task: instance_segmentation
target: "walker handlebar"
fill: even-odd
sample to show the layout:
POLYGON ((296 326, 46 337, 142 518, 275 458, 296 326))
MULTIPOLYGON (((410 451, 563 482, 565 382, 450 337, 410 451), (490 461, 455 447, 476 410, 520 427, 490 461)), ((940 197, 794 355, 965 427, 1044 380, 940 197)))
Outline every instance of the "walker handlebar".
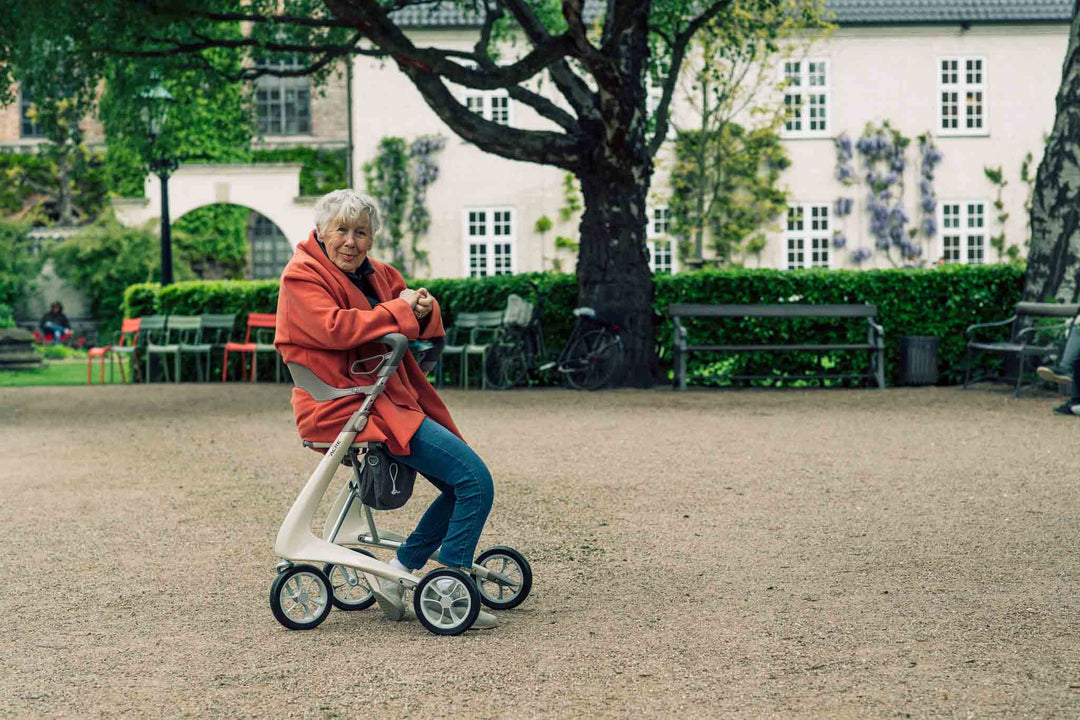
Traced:
POLYGON ((379 368, 378 377, 384 377, 393 374, 402 360, 404 355, 408 350, 408 339, 402 333, 389 333, 375 341, 386 345, 391 348, 391 353, 387 361, 379 368))

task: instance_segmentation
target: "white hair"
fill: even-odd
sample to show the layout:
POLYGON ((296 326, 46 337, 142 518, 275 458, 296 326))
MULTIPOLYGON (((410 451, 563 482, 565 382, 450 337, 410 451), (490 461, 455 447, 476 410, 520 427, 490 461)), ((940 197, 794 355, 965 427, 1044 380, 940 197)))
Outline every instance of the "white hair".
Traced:
POLYGON ((339 222, 346 225, 355 225, 359 220, 361 215, 366 212, 370 218, 372 236, 376 234, 381 226, 381 214, 377 201, 372 197, 348 188, 333 191, 325 195, 317 201, 314 211, 316 225, 321 236, 327 234, 332 224, 339 222))

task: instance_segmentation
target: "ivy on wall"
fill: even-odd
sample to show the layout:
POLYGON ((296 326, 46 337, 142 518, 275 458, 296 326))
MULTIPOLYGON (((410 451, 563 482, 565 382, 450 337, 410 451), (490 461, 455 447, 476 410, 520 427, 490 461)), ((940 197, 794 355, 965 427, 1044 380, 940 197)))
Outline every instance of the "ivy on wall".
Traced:
POLYGON ((377 241, 379 245, 388 249, 392 263, 407 275, 414 275, 420 267, 429 265, 429 254, 420 245, 430 226, 431 217, 426 205, 427 190, 438 178, 438 167, 433 157, 445 147, 445 138, 427 135, 418 138, 410 144, 402 137, 385 137, 379 143, 375 157, 363 166, 366 191, 378 201, 383 217, 383 223, 377 241), (406 231, 412 236, 407 259, 404 241, 406 231))

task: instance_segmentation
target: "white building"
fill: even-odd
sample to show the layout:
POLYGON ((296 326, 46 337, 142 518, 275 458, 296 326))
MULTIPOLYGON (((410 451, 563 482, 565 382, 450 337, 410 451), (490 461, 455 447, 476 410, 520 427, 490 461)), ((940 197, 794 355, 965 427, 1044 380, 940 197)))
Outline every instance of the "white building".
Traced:
MULTIPOLYGON (((1001 259, 989 240, 1004 231, 1006 245, 1024 246, 1028 187, 1019 177, 1026 153, 1032 153, 1032 178, 1042 154, 1044 135, 1051 131, 1071 16, 1068 0, 922 0, 828 0, 839 30, 813 46, 809 57, 761 70, 791 77, 786 100, 792 111, 782 135, 792 163, 780 180, 791 198, 788 218, 780 218, 759 261, 763 267, 890 267, 871 232, 865 171, 857 150, 851 164, 859 184, 847 186, 837 180, 836 138, 844 133, 856 144, 867 123, 885 121, 910 139, 928 132, 942 155, 931 187, 936 199, 933 237, 917 236, 924 262, 995 262, 1001 259), (984 168, 1002 168, 1006 183, 1001 198, 1009 218, 1002 224, 994 205, 999 189, 986 178, 984 168), (851 215, 835 216, 839 198, 851 199, 851 215), (860 265, 850 258, 860 249, 874 253, 860 265), (837 232, 847 239, 837 248, 837 232)), ((441 174, 426 197, 433 223, 422 245, 430 252, 430 268, 417 273, 437 277, 477 276, 550 269, 557 257, 565 270, 573 269, 573 253, 556 250, 555 236, 576 237, 579 215, 560 223, 566 173, 556 168, 511 161, 483 152, 455 136, 393 64, 357 57, 353 75, 354 175, 361 186, 362 165, 373 158, 381 138, 442 134, 448 142, 436 159, 441 174), (542 236, 534 228, 543 215, 556 225, 542 236)), ((471 50, 478 30, 460 10, 451 7, 412 12, 401 21, 418 44, 471 50)), ((458 90, 461 100, 490 119, 528 129, 554 126, 501 91, 458 90)), ((677 254, 665 240, 669 222, 664 201, 668 188, 662 162, 652 181, 649 234, 655 270, 678 270, 677 254)), ((913 228, 921 225, 918 142, 913 141, 906 154, 903 206, 913 228)))

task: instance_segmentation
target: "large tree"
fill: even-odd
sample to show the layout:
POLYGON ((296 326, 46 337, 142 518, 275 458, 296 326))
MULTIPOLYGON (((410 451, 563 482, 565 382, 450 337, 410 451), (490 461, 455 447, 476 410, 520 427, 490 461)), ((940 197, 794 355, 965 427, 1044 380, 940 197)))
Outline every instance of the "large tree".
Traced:
POLYGON ((1044 301, 1056 299, 1071 303, 1080 300, 1080 0, 1075 0, 1069 38, 1056 105, 1056 119, 1037 172, 1031 211, 1031 238, 1024 292, 1024 299, 1044 301))
MULTIPOLYGON (((581 302, 621 307, 627 314, 627 349, 632 364, 624 382, 641 387, 654 383, 658 372, 653 343, 652 284, 645 251, 646 201, 655 157, 667 133, 669 108, 675 84, 692 39, 708 22, 723 20, 732 0, 464 0, 436 2, 429 0, 148 0, 144 2, 60 0, 50 4, 53 21, 40 31, 55 34, 68 17, 74 22, 59 30, 75 38, 89 55, 117 54, 131 58, 187 57, 193 67, 215 70, 202 57, 214 48, 298 53, 308 64, 285 72, 252 65, 230 78, 247 81, 261 74, 299 75, 324 73, 336 59, 358 54, 385 58, 394 63, 436 113, 455 133, 485 151, 516 160, 551 165, 571 171, 579 180, 585 206, 580 224, 579 291, 581 302), (448 7, 469 11, 479 27, 472 50, 423 45, 397 22, 407 14, 448 7), (513 99, 532 108, 550 123, 549 129, 528 130, 496 124, 467 109, 450 86, 478 89, 506 88, 513 99), (646 75, 651 61, 661 64, 666 82, 653 119, 646 114, 646 75), (246 28, 242 39, 220 29, 229 22, 246 28), (554 87, 554 99, 539 90, 554 87), (650 57, 650 44, 662 57, 650 57), (519 43, 500 43, 511 36, 519 43)), ((776 6, 780 0, 757 0, 764 7, 776 6)))

